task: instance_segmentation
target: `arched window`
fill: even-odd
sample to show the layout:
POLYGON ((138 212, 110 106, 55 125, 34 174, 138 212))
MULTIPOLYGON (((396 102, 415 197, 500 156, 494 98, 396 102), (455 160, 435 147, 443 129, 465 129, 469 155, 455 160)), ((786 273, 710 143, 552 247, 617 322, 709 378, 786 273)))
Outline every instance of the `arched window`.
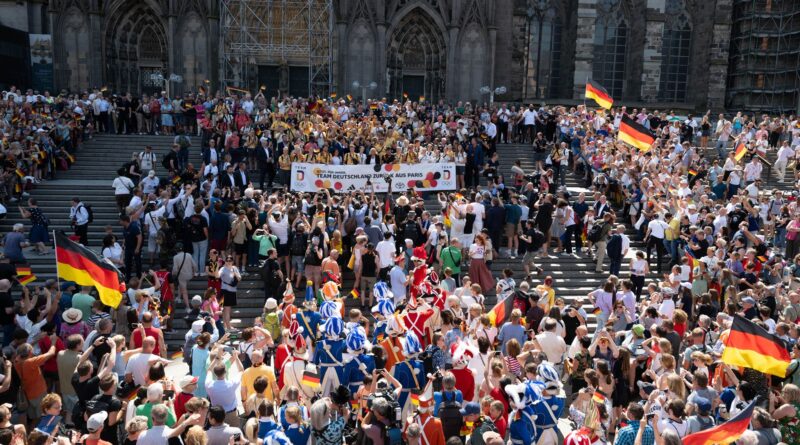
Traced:
POLYGON ((529 21, 529 40, 526 70, 526 97, 533 98, 548 98, 558 96, 559 92, 561 52, 561 37, 562 27, 555 8, 549 0, 537 0, 532 3, 527 12, 529 21))
POLYGON ((685 9, 683 0, 666 0, 666 14, 667 20, 665 24, 663 35, 661 74, 659 93, 659 100, 674 102, 681 102, 686 100, 689 69, 689 59, 692 31, 690 21, 685 9))
POLYGON ((628 26, 623 12, 621 8, 621 0, 599 0, 595 30, 593 64, 593 79, 601 84, 614 98, 621 98, 624 86, 628 36, 628 26))

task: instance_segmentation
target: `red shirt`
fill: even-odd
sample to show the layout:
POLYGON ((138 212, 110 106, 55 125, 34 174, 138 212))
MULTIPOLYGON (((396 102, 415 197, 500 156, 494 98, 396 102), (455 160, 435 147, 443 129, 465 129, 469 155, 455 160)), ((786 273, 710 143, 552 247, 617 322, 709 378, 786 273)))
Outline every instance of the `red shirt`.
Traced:
MULTIPOLYGON (((159 355, 160 351, 159 337, 160 329, 151 327, 145 327, 145 336, 153 338, 156 340, 156 345, 152 353, 155 355, 159 355)), ((142 348, 143 340, 140 329, 137 329, 133 331, 132 337, 134 345, 134 348, 142 348)))
POLYGON ((180 419, 181 416, 186 412, 185 405, 190 399, 194 397, 192 393, 186 393, 182 391, 175 396, 174 403, 174 409, 176 418, 180 419))
POLYGON ((510 410, 509 404, 507 399, 501 388, 497 386, 490 391, 490 395, 493 399, 498 400, 502 402, 504 406, 504 414, 502 417, 507 421, 510 410))
POLYGON ((169 271, 156 271, 155 273, 158 278, 160 282, 161 301, 164 302, 172 301, 174 299, 173 292, 168 280, 168 277, 170 273, 169 271))
MULTIPOLYGON (((56 342, 56 354, 42 365, 42 371, 47 372, 58 372, 57 359, 58 352, 59 352, 65 349, 65 347, 60 337, 56 342)), ((40 351, 46 352, 50 349, 51 345, 50 336, 45 336, 40 339, 38 343, 40 351)))
POLYGON ((501 437, 505 437, 507 429, 507 422, 506 418, 502 415, 497 419, 493 419, 493 422, 496 428, 498 433, 501 437))
POLYGON ((428 337, 428 330, 424 326, 433 314, 433 310, 430 309, 424 312, 417 312, 407 313, 403 318, 404 323, 408 328, 410 330, 414 332, 422 345, 423 349, 429 344, 430 340, 428 337))
POLYGON ((454 369, 451 370, 456 379, 456 388, 461 391, 464 401, 467 402, 473 401, 475 397, 475 383, 474 376, 470 368, 454 369))
MULTIPOLYGON (((291 352, 286 344, 280 344, 276 349, 274 357, 274 361, 275 369, 282 370, 285 362, 290 357, 291 352)), ((281 390, 283 386, 283 378, 278 378, 277 383, 281 390)))

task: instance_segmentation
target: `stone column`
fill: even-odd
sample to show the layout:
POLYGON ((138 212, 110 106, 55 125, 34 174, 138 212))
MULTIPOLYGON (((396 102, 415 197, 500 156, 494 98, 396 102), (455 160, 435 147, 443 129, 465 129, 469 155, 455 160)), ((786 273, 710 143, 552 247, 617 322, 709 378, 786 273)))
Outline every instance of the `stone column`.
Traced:
POLYGON ((103 42, 105 38, 103 22, 104 20, 99 9, 91 8, 88 14, 89 34, 91 40, 91 46, 88 57, 89 81, 90 85, 78 85, 82 88, 99 87, 115 80, 107 78, 108 73, 106 69, 106 56, 103 52, 103 42), (100 38, 91 38, 93 36, 103 36, 100 38))
POLYGON ((499 86, 499 84, 495 85, 495 68, 496 64, 497 36, 497 28, 492 26, 489 30, 489 63, 490 69, 487 85, 491 88, 495 88, 499 86))
POLYGON ((345 83, 348 81, 346 68, 347 52, 347 23, 344 21, 337 21, 335 25, 335 31, 338 37, 337 38, 338 47, 333 62, 335 66, 333 85, 331 91, 336 91, 340 97, 346 96, 346 92, 350 90, 350 85, 345 83))
POLYGON ((709 70, 707 103, 709 108, 715 110, 722 110, 725 106, 725 95, 726 89, 729 51, 731 32, 732 0, 717 0, 714 15, 714 21, 712 33, 711 45, 709 49, 709 70))
POLYGON ((573 99, 580 100, 584 97, 586 80, 591 78, 592 72, 593 61, 595 28, 597 13, 597 0, 578 0, 576 45, 575 56, 575 64, 573 94, 573 99))
POLYGON ((456 43, 458 41, 459 27, 451 25, 448 30, 449 37, 447 43, 447 59, 446 74, 445 95, 447 99, 452 101, 459 100, 457 96, 457 84, 458 68, 456 65, 456 57, 458 50, 456 43))
POLYGON ((388 41, 386 22, 381 22, 376 25, 377 33, 377 41, 375 47, 375 67, 374 72, 375 80, 378 85, 378 87, 375 93, 376 97, 388 96, 388 91, 389 85, 387 79, 387 61, 386 57, 388 41))
POLYGON ((641 99, 646 102, 657 100, 660 84, 663 43, 663 36, 666 16, 665 15, 665 0, 647 0, 645 39, 643 57, 641 95, 641 99))

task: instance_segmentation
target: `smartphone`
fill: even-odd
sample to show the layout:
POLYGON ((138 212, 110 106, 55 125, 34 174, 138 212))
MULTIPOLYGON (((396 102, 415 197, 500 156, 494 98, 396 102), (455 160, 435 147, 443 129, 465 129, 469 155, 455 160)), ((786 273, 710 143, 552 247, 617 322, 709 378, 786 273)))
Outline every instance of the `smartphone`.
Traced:
POLYGON ((241 439, 241 434, 237 433, 233 435, 233 439, 234 443, 239 443, 241 439))
POLYGON ((175 391, 173 390, 164 390, 163 395, 163 397, 166 399, 164 400, 172 398, 175 394, 175 391))
POLYGON ((650 413, 646 415, 646 420, 649 421, 653 420, 655 413, 650 413))

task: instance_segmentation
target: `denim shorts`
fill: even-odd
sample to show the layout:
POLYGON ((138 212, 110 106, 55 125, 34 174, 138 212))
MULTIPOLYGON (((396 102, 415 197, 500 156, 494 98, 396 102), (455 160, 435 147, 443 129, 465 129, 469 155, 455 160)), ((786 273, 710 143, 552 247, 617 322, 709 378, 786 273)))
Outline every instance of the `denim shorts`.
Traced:
POLYGON ((303 273, 305 268, 304 261, 305 257, 304 256, 296 255, 292 255, 291 258, 291 266, 299 273, 303 273))

